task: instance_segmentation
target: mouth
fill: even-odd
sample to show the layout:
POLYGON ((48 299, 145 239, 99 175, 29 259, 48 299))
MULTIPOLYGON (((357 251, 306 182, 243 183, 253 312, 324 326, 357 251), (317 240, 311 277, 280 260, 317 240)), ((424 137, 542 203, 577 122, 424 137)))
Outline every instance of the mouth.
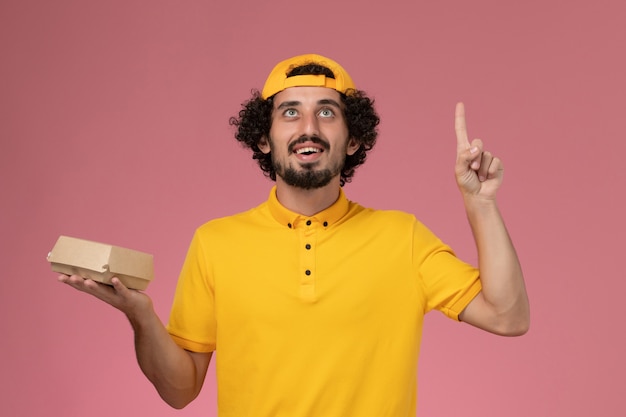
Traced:
POLYGON ((290 145, 290 152, 298 156, 305 157, 309 157, 321 154, 322 153, 329 149, 329 145, 324 141, 317 137, 301 137, 290 145))
POLYGON ((324 152, 324 148, 319 145, 312 144, 309 142, 303 144, 295 146, 292 153, 295 157, 302 164, 311 164, 315 163, 319 161, 324 152))
POLYGON ((324 152, 322 151, 324 150, 317 147, 310 146, 306 146, 304 147, 298 148, 293 151, 296 155, 311 155, 324 152))

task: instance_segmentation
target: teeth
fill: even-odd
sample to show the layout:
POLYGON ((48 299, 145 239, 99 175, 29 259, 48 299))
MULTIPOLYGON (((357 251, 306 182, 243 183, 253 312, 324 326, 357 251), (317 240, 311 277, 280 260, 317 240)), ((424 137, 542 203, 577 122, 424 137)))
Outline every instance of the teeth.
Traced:
POLYGON ((301 148, 296 151, 296 154, 315 153, 321 152, 320 151, 320 149, 313 147, 303 147, 305 148, 301 148))

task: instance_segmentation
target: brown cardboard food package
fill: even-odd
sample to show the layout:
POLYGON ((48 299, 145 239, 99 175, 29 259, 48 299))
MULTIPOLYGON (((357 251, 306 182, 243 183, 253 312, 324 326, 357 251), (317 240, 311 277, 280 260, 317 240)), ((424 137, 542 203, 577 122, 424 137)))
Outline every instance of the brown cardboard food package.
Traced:
POLYGON ((132 289, 145 290, 153 278, 153 255, 106 244, 64 236, 60 236, 52 250, 48 255, 48 259, 54 272, 69 275, 78 275, 84 278, 88 278, 101 283, 111 285, 111 278, 118 277, 125 286, 132 289))

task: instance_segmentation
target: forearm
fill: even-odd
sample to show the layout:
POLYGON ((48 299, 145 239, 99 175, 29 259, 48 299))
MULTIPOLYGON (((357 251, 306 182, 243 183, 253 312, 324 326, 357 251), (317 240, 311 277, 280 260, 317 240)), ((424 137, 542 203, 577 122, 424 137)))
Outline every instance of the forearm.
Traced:
POLYGON ((135 332, 135 344, 137 359, 141 369, 155 387, 163 399, 171 406, 177 408, 182 408, 197 396, 202 385, 211 356, 207 353, 199 353, 187 352, 176 345, 154 311, 151 299, 144 293, 128 289, 115 277, 111 280, 112 286, 104 285, 75 275, 71 276, 60 275, 59 280, 79 290, 89 294, 109 304, 123 313, 127 316, 135 332))
POLYGON ((150 305, 150 309, 134 317, 128 316, 135 333, 135 348, 138 362, 141 369, 146 376, 153 384, 164 401, 174 408, 183 408, 197 396, 203 383, 204 375, 197 367, 190 353, 177 346, 169 335, 158 317, 150 305))
POLYGON ((478 259, 482 289, 481 296, 484 300, 486 306, 490 309, 498 333, 509 334, 521 334, 527 330, 529 323, 529 305, 521 266, 516 252, 496 203, 495 199, 484 199, 471 196, 465 196, 465 206, 468 218, 474 237, 478 253, 478 259))

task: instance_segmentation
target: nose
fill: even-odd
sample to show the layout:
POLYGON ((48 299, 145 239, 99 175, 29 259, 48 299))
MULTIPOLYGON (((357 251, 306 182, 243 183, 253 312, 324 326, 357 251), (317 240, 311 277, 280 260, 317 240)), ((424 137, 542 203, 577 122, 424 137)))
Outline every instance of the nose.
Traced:
POLYGON ((303 135, 312 136, 319 136, 319 121, 316 114, 313 112, 308 112, 301 118, 302 124, 302 131, 303 135))

